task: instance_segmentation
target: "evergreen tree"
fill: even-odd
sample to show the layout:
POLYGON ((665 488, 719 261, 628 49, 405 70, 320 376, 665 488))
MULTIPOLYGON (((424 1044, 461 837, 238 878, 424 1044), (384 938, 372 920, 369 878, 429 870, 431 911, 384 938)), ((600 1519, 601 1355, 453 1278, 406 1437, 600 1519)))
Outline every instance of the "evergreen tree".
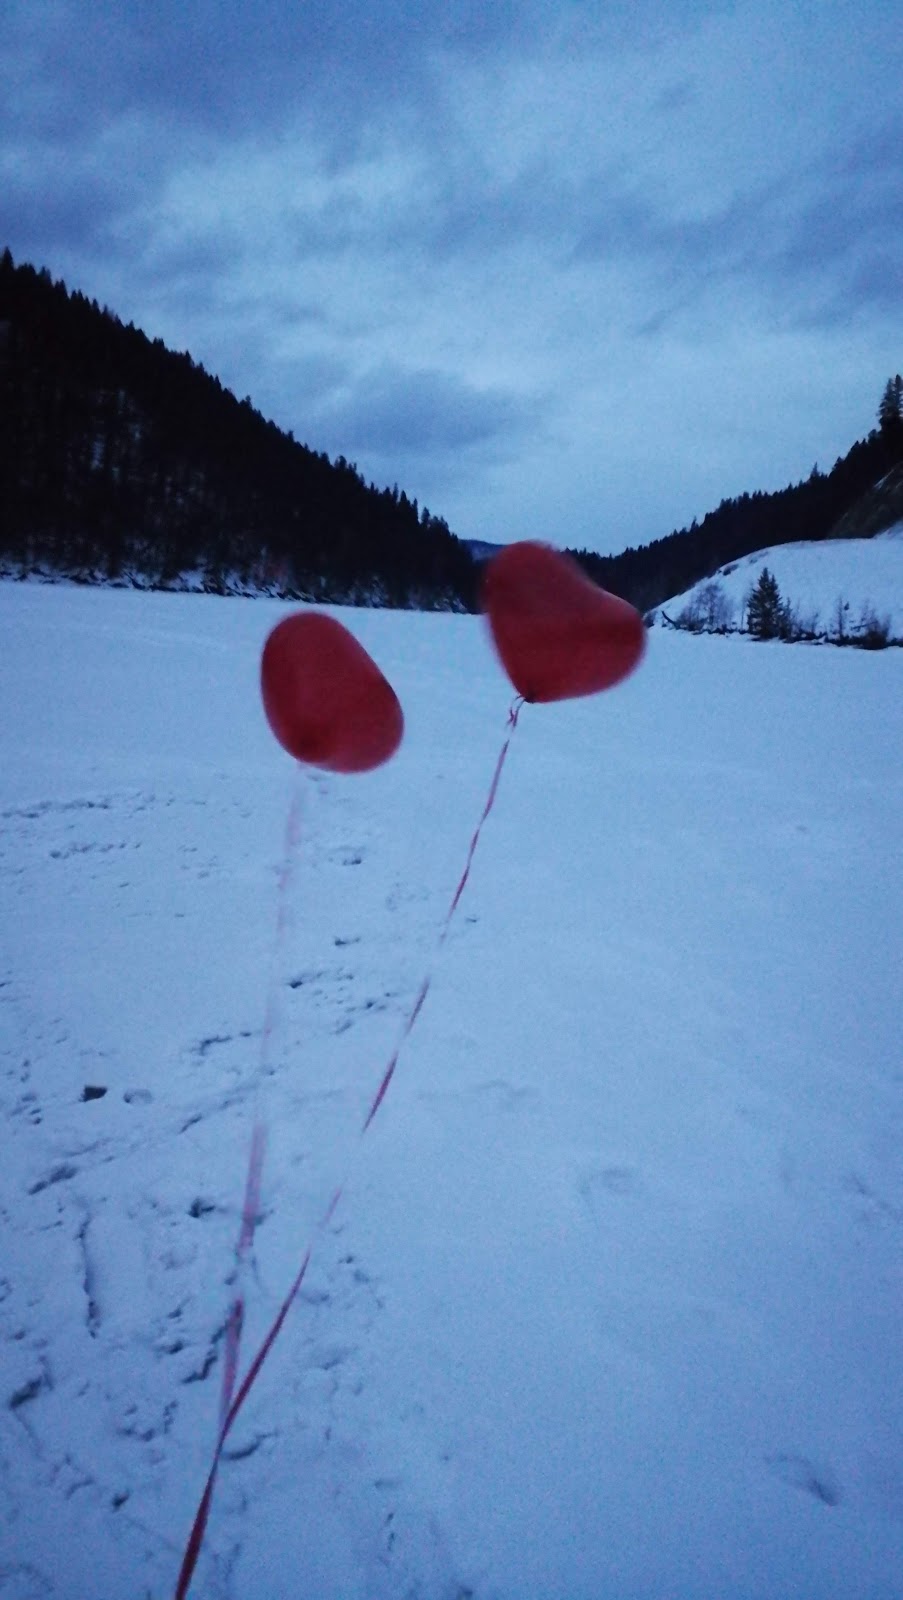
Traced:
POLYGON ((787 627, 787 609, 781 597, 777 581, 768 568, 764 567, 756 584, 750 594, 747 607, 747 626, 750 634, 757 639, 771 639, 785 636, 787 627))
POLYGON ((878 413, 879 422, 882 429, 887 430, 900 426, 903 421, 903 377, 899 373, 893 378, 889 378, 882 395, 878 413))

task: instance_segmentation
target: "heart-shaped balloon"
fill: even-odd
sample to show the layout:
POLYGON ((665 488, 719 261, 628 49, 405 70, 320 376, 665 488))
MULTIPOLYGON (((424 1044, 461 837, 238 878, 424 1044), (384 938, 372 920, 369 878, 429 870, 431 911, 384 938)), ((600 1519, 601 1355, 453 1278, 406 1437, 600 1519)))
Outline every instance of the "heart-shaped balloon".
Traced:
POLYGON ((395 753, 403 735, 403 713, 394 691, 372 658, 343 624, 321 612, 292 613, 275 626, 265 642, 261 663, 261 687, 265 712, 275 737, 293 757, 339 774, 366 771, 379 766, 395 753))
POLYGON ((529 702, 547 702, 591 694, 611 687, 626 678, 638 664, 645 650, 646 632, 641 616, 632 605, 595 585, 572 558, 539 542, 523 541, 506 547, 489 562, 483 585, 483 603, 498 654, 516 690, 529 702))

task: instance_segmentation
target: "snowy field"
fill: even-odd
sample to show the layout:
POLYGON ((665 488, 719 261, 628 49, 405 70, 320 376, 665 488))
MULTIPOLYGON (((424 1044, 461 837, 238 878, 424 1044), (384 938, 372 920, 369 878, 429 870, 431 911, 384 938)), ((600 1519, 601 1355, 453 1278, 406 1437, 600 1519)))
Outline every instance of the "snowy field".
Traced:
POLYGON ((0 1067, 4 1136, 0 1281, 0 1595, 3 1600, 159 1600, 170 1596, 215 1439, 225 1315, 253 1120, 270 1129, 243 1355, 251 1353, 281 1301, 334 1184, 351 1171, 341 1208, 318 1239, 310 1275, 230 1439, 192 1596, 229 1600, 892 1600, 903 1592, 903 933, 903 650, 870 654, 661 633, 634 679, 603 698, 524 710, 466 895, 384 1107, 363 1142, 357 1130, 426 968, 484 800, 512 698, 478 618, 342 612, 393 683, 407 712, 407 735, 396 760, 370 777, 319 778, 295 769, 265 727, 256 684, 261 643, 285 608, 275 603, 0 583, 0 1067), (301 812, 294 868, 280 898, 284 832, 293 794, 301 812))
MULTIPOLYGON (((781 594, 815 630, 834 635, 838 630, 838 605, 843 607, 844 633, 855 633, 863 614, 873 610, 880 620, 888 620, 891 637, 903 638, 903 522, 873 538, 796 542, 762 550, 723 567, 714 575, 734 609, 734 622, 739 624, 747 596, 766 566, 775 577, 781 594)), ((675 619, 711 580, 704 580, 655 610, 675 619)))

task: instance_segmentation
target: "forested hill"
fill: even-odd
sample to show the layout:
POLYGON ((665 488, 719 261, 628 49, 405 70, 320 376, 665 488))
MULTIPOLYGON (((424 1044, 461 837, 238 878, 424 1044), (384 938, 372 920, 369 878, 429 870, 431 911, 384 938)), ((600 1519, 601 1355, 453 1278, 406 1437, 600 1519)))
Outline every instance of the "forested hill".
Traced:
MULTIPOLYGON (((478 565, 471 547, 403 492, 367 485, 353 464, 307 448, 231 393, 187 353, 179 354, 29 264, 16 266, 8 249, 0 258, 0 570, 70 576, 82 579, 286 594, 318 600, 396 606, 474 608, 478 565)), ((593 579, 646 611, 747 554, 783 543, 878 531, 880 526, 859 527, 856 503, 903 459, 900 378, 889 381, 880 412, 881 425, 833 467, 776 493, 749 493, 723 502, 699 523, 613 557, 574 551, 593 579)))
POLYGON ((352 464, 314 452, 266 420, 247 399, 239 401, 186 353, 179 355, 32 265, 15 265, 8 249, 0 259, 0 562, 14 569, 166 586, 189 581, 213 590, 245 587, 333 601, 424 607, 473 606, 474 564, 468 548, 438 519, 400 492, 368 486, 352 464))
POLYGON ((606 588, 626 598, 644 612, 681 593, 726 564, 761 549, 786 543, 875 534, 900 515, 890 505, 883 519, 876 511, 881 499, 871 492, 890 471, 903 462, 903 418, 900 411, 901 379, 890 380, 880 407, 881 426, 851 448, 827 474, 815 468, 808 479, 773 493, 752 493, 725 500, 700 522, 643 546, 605 557, 586 551, 574 552, 592 578, 606 588), (862 516, 856 513, 862 500, 862 516))

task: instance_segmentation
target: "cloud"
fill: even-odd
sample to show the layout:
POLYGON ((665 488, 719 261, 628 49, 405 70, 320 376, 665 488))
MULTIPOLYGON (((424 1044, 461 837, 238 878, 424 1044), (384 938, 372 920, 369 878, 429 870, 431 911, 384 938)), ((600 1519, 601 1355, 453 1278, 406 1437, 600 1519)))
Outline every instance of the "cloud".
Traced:
POLYGON ((626 193, 616 181, 608 190, 600 184, 587 211, 592 217, 574 247, 573 258, 578 264, 623 261, 661 287, 662 297, 656 311, 641 326, 656 334, 674 318, 681 319, 720 304, 725 288, 763 303, 789 325, 812 326, 903 305, 903 274, 894 266, 903 236, 903 165, 899 124, 894 118, 852 148, 840 144, 804 167, 738 194, 705 217, 669 215, 645 196, 626 193))
POLYGON ((563 518, 579 542, 610 523, 635 541, 705 510, 709 488, 753 487, 770 449, 780 482, 799 470, 849 442, 850 414, 870 420, 899 315, 903 127, 893 111, 901 64, 887 0, 835 0, 831 7, 788 7, 784 0, 610 0, 382 0, 161 0, 152 9, 133 0, 9 0, 0 65, 0 231, 16 257, 35 260, 195 358, 313 447, 358 458, 373 477, 402 484, 471 532, 552 528, 563 518), (776 416, 795 402, 811 364, 844 373, 847 412, 836 397, 811 443, 804 419, 776 416), (722 422, 738 413, 738 390, 760 417, 776 417, 752 452, 749 430, 722 422))
POLYGON ((13 173, 9 163, 3 163, 0 173, 0 238, 15 241, 18 253, 37 259, 38 265, 60 260, 64 255, 90 246, 108 214, 111 201, 111 185, 102 175, 79 172, 38 182, 38 172, 28 163, 13 173))
POLYGON ((229 136, 268 129, 306 107, 329 111, 331 137, 339 145, 350 138, 376 105, 420 97, 429 81, 431 52, 444 48, 481 52, 509 44, 542 8, 501 0, 488 7, 476 0, 444 0, 441 6, 416 0, 324 0, 294 5, 276 0, 157 0, 152 9, 138 0, 96 0, 88 7, 76 0, 13 0, 4 21, 9 87, 20 86, 6 114, 28 129, 55 137, 79 137, 111 117, 138 109, 165 115, 166 121, 229 136))
POLYGON ((444 371, 425 369, 407 369, 387 363, 364 374, 312 409, 311 420, 321 434, 346 440, 345 449, 377 458, 397 451, 406 457, 469 453, 501 441, 509 445, 535 422, 537 407, 500 388, 479 389, 444 371))
POLYGON ((815 312, 826 324, 872 311, 903 310, 903 274, 900 269, 900 254, 903 237, 903 118, 895 114, 862 137, 831 152, 814 166, 811 176, 812 195, 802 207, 768 262, 775 279, 823 287, 815 312))

